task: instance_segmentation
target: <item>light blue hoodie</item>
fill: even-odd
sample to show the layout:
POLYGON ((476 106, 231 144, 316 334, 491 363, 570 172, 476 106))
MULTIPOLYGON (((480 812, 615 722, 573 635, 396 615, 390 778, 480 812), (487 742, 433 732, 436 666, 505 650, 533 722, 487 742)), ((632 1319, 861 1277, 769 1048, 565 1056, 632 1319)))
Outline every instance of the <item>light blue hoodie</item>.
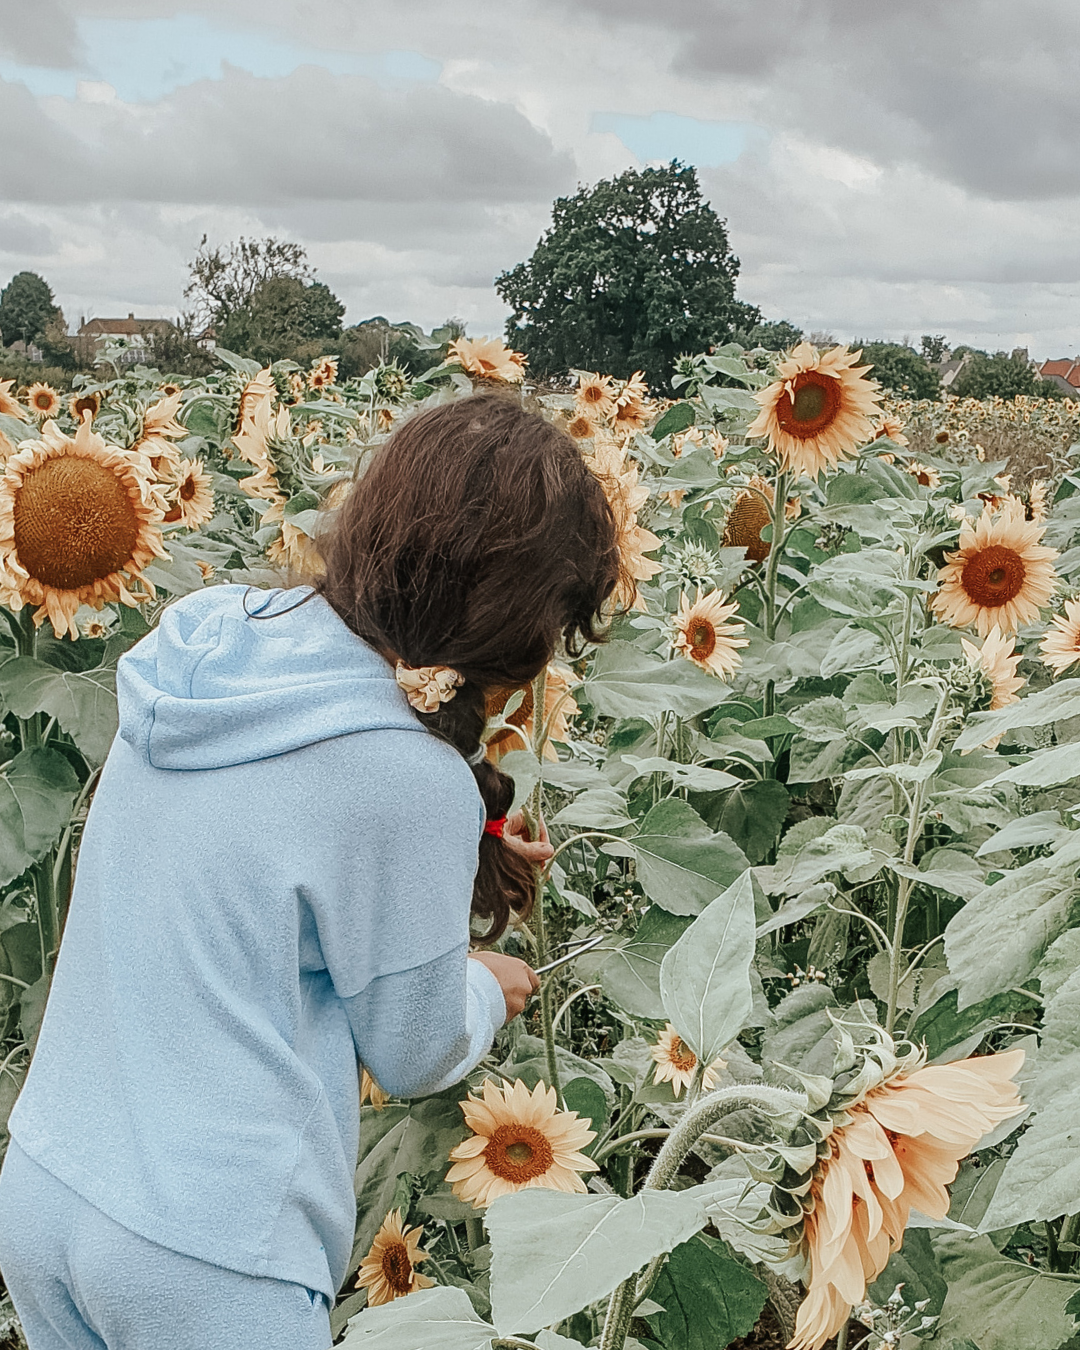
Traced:
POLYGON ((220 586, 185 597, 119 664, 120 733, 105 765, 82 841, 72 902, 39 1044, 10 1128, 23 1151, 112 1219, 161 1246, 240 1272, 294 1281, 333 1296, 345 1273, 353 1239, 359 1119, 357 1056, 389 1093, 406 1096, 433 1092, 463 1077, 486 1051, 506 1012, 499 985, 482 964, 467 960, 469 908, 484 810, 472 773, 458 753, 424 730, 381 656, 353 635, 320 597, 282 613, 306 594, 220 586))

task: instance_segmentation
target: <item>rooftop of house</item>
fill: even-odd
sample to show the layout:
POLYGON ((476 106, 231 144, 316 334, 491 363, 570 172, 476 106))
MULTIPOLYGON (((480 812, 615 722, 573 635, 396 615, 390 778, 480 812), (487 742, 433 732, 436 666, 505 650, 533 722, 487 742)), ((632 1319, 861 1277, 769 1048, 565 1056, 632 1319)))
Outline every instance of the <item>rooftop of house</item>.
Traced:
POLYGON ((140 336, 155 332, 164 332, 172 328, 173 324, 168 319, 150 318, 140 319, 130 312, 126 319, 120 318, 92 318, 83 322, 79 330, 79 336, 140 336))
POLYGON ((1080 358, 1063 358, 1044 361, 1038 368, 1038 373, 1044 378, 1058 377, 1075 388, 1080 388, 1080 358))

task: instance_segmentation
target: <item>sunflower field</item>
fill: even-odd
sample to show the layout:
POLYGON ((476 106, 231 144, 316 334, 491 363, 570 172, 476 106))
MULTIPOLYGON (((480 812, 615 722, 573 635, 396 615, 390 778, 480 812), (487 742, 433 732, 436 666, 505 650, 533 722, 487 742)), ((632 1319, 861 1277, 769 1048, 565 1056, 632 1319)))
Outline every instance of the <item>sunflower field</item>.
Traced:
POLYGON ((575 371, 556 388, 530 383, 523 359, 496 341, 461 340, 419 380, 392 364, 339 384, 335 360, 263 368, 221 350, 218 374, 177 384, 144 367, 81 384, 66 398, 0 386, 0 1116, 6 1120, 34 1049, 89 801, 116 727, 115 663, 178 595, 226 581, 273 587, 317 574, 319 529, 398 422, 431 405, 494 389, 566 427, 603 483, 618 523, 627 576, 606 645, 489 700, 488 751, 512 775, 529 822, 545 818, 557 851, 539 878, 533 915, 499 944, 541 970, 541 993, 465 1083, 429 1099, 394 1101, 365 1072, 354 1259, 332 1323, 349 1350, 720 1350, 737 1347, 1052 1350, 1080 1347, 1080 496, 1077 408, 1056 406, 1044 457, 1021 473, 969 432, 977 410, 888 406, 854 352, 801 345, 779 357, 731 346, 678 361, 675 400, 652 398, 643 381, 575 371))

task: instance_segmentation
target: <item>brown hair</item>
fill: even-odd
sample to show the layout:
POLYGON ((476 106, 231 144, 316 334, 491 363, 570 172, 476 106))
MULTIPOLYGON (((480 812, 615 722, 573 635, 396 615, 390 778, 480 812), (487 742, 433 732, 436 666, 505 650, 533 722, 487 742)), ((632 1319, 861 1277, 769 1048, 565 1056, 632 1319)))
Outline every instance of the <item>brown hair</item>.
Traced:
MULTIPOLYGON (((420 720, 468 758, 478 753, 485 722, 485 695, 495 689, 520 688, 540 674, 561 640, 571 658, 604 636, 598 617, 621 577, 616 523, 602 487, 572 440, 556 427, 501 396, 475 395, 415 416, 397 428, 346 499, 319 545, 327 571, 315 586, 351 630, 376 648, 394 653, 408 666, 446 665, 465 679, 454 698, 420 720)), ((531 868, 496 836, 482 836, 472 914, 489 924, 480 941, 493 942, 505 929, 512 909, 527 917, 535 886, 531 868)), ((513 780, 483 759, 473 767, 489 821, 505 815, 514 797, 513 780)))

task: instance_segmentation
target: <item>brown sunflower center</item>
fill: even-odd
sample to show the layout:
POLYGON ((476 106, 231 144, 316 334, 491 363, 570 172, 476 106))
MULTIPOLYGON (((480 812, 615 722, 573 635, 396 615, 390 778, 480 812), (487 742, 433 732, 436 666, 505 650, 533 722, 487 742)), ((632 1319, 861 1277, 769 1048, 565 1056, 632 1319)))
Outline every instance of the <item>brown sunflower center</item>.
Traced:
POLYGON ((931 484, 930 474, 924 470, 920 470, 915 473, 916 480, 920 486, 929 487, 931 484))
POLYGON ((670 1052, 670 1061, 674 1068, 680 1071, 686 1071, 693 1070, 697 1064, 697 1058, 693 1051, 689 1049, 681 1039, 677 1037, 672 1041, 670 1052))
POLYGON ((14 537, 19 562, 35 580, 59 590, 76 590, 121 570, 131 561, 139 536, 140 521, 126 486, 116 473, 93 460, 72 456, 55 456, 25 476, 14 503, 14 537))
POLYGON ((703 660, 708 658, 716 648, 716 632, 714 626, 707 619, 698 619, 691 624, 688 634, 691 646, 691 655, 694 659, 703 660))
POLYGON ((961 585, 972 602, 983 607, 995 607, 1009 603, 1023 588, 1027 572, 1024 563, 1017 551, 1002 545, 993 545, 978 552, 965 563, 961 577, 961 585))
POLYGON ((383 1274, 396 1294, 405 1294, 411 1291, 413 1268, 406 1246, 399 1242, 392 1242, 383 1252, 381 1266, 383 1274))
POLYGON ((84 413, 88 411, 95 417, 99 409, 99 400, 95 397, 76 398, 73 410, 77 419, 81 420, 84 413))
POLYGON ((812 438, 828 428, 836 418, 841 406, 841 389, 839 380, 816 371, 809 371, 798 374, 792 383, 793 395, 785 391, 780 397, 776 406, 777 419, 782 430, 798 439, 812 438))
POLYGON ((550 1142, 542 1132, 532 1127, 521 1124, 509 1124, 496 1127, 484 1152, 486 1164, 496 1176, 516 1184, 522 1184, 546 1173, 555 1159, 550 1142))
POLYGON ((197 485, 193 475, 188 475, 180 486, 178 495, 182 501, 191 501, 195 496, 197 489, 197 485))
POLYGON ((34 404, 37 409, 44 411, 49 410, 53 405, 53 396, 44 390, 35 395, 34 400, 34 404))
POLYGON ((583 402, 588 403, 600 403, 604 402, 607 396, 606 392, 601 386, 595 385, 585 385, 580 392, 580 396, 583 402))

